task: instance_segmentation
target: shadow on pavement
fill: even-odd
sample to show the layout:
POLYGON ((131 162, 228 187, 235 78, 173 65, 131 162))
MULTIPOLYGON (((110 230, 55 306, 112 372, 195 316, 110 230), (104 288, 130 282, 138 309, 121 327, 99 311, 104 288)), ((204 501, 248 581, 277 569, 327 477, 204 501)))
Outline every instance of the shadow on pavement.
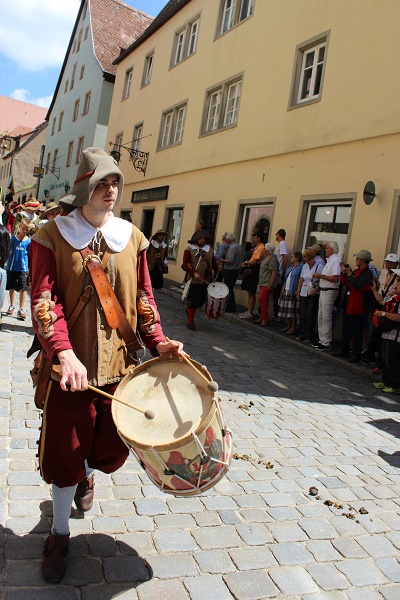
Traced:
MULTIPOLYGON (((0 576, 3 591, 9 588, 21 588, 19 598, 29 600, 47 597, 42 595, 43 588, 48 588, 51 597, 51 589, 86 586, 84 596, 99 600, 110 600, 120 593, 135 588, 143 582, 151 580, 154 572, 146 560, 139 556, 136 550, 124 542, 117 540, 107 534, 82 534, 71 536, 67 572, 61 584, 50 584, 44 581, 41 574, 41 559, 44 541, 50 529, 50 521, 49 517, 52 513, 52 501, 45 501, 40 503, 41 515, 37 524, 28 535, 17 536, 11 529, 0 526, 0 546, 3 550, 3 561, 0 554, 0 576)), ((74 509, 70 518, 83 518, 83 514, 74 509)))

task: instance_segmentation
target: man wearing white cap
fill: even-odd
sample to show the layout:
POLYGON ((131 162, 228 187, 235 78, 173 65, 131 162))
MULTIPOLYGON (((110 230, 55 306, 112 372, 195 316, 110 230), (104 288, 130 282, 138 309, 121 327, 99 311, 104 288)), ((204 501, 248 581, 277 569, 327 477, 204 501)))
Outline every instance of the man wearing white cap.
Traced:
POLYGON ((390 295, 393 290, 393 295, 395 292, 397 275, 392 271, 397 268, 399 260, 397 254, 393 253, 389 253, 384 260, 385 267, 381 270, 378 281, 379 283, 379 291, 383 297, 390 295))
POLYGON ((153 296, 146 258, 147 239, 135 226, 113 215, 113 209, 120 202, 123 188, 123 175, 112 158, 96 147, 84 150, 72 191, 60 200, 63 210, 69 214, 49 222, 37 231, 32 241, 32 286, 31 290, 32 320, 37 337, 52 362, 60 362, 61 383, 53 382, 48 387, 39 444, 39 467, 43 480, 52 485, 53 507, 53 522, 51 532, 45 543, 42 564, 43 577, 56 584, 65 574, 69 540, 69 518, 73 499, 80 510, 90 510, 93 500, 93 469, 111 473, 123 465, 129 451, 119 437, 111 415, 111 401, 88 388, 88 382, 111 394, 136 361, 137 342, 128 342, 121 325, 128 323, 131 331, 139 330, 144 343, 153 355, 182 355, 182 343, 175 341, 167 341, 162 331, 158 312, 153 296), (93 291, 82 308, 84 291, 93 291), (96 277, 102 279, 99 291, 94 291, 96 277), (74 313, 75 324, 69 328, 68 318, 74 313), (121 313, 112 297, 113 291, 119 301, 121 313))

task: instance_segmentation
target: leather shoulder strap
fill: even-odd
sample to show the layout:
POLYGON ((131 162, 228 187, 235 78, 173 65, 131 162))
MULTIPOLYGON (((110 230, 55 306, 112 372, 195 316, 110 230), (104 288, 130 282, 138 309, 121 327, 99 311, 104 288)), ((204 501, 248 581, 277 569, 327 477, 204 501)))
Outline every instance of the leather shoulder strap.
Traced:
POLYGON ((88 271, 91 277, 105 315, 108 325, 113 329, 118 329, 127 347, 128 352, 130 355, 139 350, 143 349, 143 344, 140 339, 134 331, 125 314, 105 273, 100 257, 94 254, 91 248, 87 247, 80 251, 84 261, 84 266, 88 271))

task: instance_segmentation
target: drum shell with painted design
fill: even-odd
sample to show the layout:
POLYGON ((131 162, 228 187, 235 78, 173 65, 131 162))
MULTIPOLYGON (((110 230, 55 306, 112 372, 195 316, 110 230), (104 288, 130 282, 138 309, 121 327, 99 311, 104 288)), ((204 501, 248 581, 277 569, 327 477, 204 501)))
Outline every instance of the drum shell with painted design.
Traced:
MULTIPOLYGON (((179 361, 177 357, 160 357, 146 362, 132 370, 120 383, 114 395, 145 410, 153 410, 156 417, 150 421, 142 414, 113 400, 112 407, 113 418, 120 437, 137 458, 154 484, 165 492, 179 496, 188 496, 198 494, 211 488, 221 479, 228 469, 232 456, 232 438, 221 410, 217 394, 209 390, 206 381, 187 363, 179 361)), ((192 361, 210 382, 211 378, 207 370, 196 361, 192 361)))

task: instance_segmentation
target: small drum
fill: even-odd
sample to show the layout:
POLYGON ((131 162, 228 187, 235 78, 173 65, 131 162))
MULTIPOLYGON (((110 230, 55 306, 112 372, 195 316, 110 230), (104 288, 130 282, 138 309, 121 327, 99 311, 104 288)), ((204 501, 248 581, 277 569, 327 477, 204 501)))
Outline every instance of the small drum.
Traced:
MULTIPOLYGON (((145 410, 152 409, 155 413, 155 419, 149 420, 141 413, 116 401, 112 401, 112 415, 120 437, 138 460, 154 484, 164 492, 178 496, 189 496, 198 494, 213 487, 228 470, 232 457, 232 437, 224 418, 216 392, 210 391, 206 381, 187 363, 178 361, 178 357, 160 357, 148 361, 134 368, 119 384, 114 395, 125 402, 131 403, 145 410)), ((208 371, 195 361, 191 362, 211 381, 208 371)))
POLYGON ((210 319, 216 320, 222 317, 225 311, 225 309, 229 292, 228 288, 225 284, 217 282, 213 282, 208 285, 207 290, 207 295, 205 307, 205 312, 206 316, 210 319))

